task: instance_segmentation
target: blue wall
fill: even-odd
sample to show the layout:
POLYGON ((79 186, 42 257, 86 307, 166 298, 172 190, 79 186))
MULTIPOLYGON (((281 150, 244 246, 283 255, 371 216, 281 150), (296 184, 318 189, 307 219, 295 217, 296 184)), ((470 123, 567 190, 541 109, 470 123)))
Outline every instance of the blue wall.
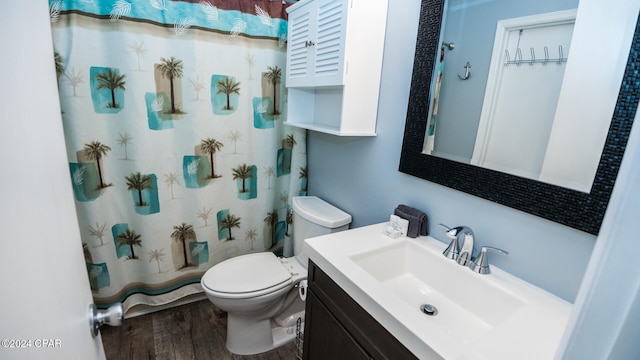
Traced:
POLYGON ((510 251, 508 256, 494 255, 490 258, 492 263, 572 303, 575 298, 595 243, 595 236, 579 231, 399 172, 398 167, 407 108, 420 6, 420 0, 402 1, 402 6, 390 6, 388 17, 377 124, 378 137, 356 138, 345 138, 309 131, 307 140, 309 183, 309 195, 316 195, 353 215, 352 228, 387 221, 396 205, 402 203, 424 210, 430 217, 429 234, 445 243, 447 239, 437 224, 443 223, 449 226, 466 225, 474 229, 477 244, 494 246, 510 251))

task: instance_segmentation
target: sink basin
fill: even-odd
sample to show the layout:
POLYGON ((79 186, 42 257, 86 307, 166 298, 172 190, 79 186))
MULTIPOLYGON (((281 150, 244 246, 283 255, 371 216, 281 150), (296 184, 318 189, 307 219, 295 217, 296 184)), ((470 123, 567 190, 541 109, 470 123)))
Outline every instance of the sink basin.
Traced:
POLYGON ((420 359, 474 360, 553 359, 571 314, 571 304, 495 266, 491 266, 491 274, 478 274, 443 255, 446 244, 432 237, 424 236, 413 239, 405 237, 394 239, 382 234, 389 223, 382 223, 306 239, 304 253, 383 326, 420 359), (429 315, 420 310, 423 303, 437 308, 435 314, 429 315))
POLYGON ((354 262, 377 280, 388 290, 410 306, 419 314, 456 340, 465 344, 475 341, 480 336, 501 324, 524 306, 524 300, 512 293, 487 280, 485 275, 480 275, 444 256, 439 251, 421 246, 415 242, 402 241, 402 242, 349 256, 354 262), (435 315, 425 315, 419 307, 424 304, 430 304, 438 310, 435 315))

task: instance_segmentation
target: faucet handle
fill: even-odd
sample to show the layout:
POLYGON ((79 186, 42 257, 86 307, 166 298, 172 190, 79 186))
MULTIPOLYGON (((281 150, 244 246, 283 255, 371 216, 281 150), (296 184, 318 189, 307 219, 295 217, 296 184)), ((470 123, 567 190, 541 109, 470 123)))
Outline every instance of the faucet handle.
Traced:
POLYGON ((457 234, 457 230, 454 228, 448 227, 447 225, 440 223, 439 226, 444 229, 445 235, 446 233, 448 237, 452 238, 456 236, 457 234))
POLYGON ((495 247, 487 246, 482 246, 480 252, 474 260, 469 263, 468 267, 474 271, 480 274, 487 274, 491 273, 488 261, 487 252, 489 250, 495 251, 500 253, 504 255, 508 255, 507 251, 495 247))
POLYGON ((440 223, 439 226, 442 227, 445 231, 446 236, 452 239, 457 238, 457 237, 459 233, 462 229, 462 227, 456 227, 452 228, 447 226, 447 225, 440 223))
POLYGON ((442 227, 446 230, 445 234, 451 239, 450 243, 443 253, 446 257, 450 259, 457 260, 459 253, 459 249, 457 238, 458 228, 451 228, 441 223, 438 225, 442 227))

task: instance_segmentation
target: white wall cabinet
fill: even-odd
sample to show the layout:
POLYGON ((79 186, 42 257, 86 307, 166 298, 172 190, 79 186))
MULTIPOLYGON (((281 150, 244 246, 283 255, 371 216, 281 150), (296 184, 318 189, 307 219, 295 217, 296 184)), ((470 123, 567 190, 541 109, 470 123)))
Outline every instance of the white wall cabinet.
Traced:
POLYGON ((288 90, 288 114, 286 124, 341 136, 375 136, 375 129, 386 24, 388 0, 303 0, 289 8, 286 83, 288 90))

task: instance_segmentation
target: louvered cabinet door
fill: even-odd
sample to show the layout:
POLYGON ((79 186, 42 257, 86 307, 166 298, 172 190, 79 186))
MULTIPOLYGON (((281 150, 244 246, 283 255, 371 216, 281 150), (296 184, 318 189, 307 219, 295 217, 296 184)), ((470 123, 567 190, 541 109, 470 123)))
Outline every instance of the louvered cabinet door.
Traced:
POLYGON ((314 82, 316 86, 324 86, 343 85, 343 79, 345 38, 347 19, 347 0, 326 0, 319 2, 316 15, 316 38, 313 53, 314 57, 312 67, 314 82))
POLYGON ((337 86, 343 84, 344 55, 347 9, 347 0, 318 0, 308 2, 289 14, 289 31, 287 65, 287 87, 293 87, 337 86))
POLYGON ((311 33, 315 30, 315 18, 312 18, 311 12, 313 7, 312 3, 307 5, 289 14, 288 23, 287 65, 286 79, 288 87, 295 86, 309 86, 310 76, 309 66, 310 64, 310 54, 312 50, 309 45, 310 38, 312 37, 311 33))

